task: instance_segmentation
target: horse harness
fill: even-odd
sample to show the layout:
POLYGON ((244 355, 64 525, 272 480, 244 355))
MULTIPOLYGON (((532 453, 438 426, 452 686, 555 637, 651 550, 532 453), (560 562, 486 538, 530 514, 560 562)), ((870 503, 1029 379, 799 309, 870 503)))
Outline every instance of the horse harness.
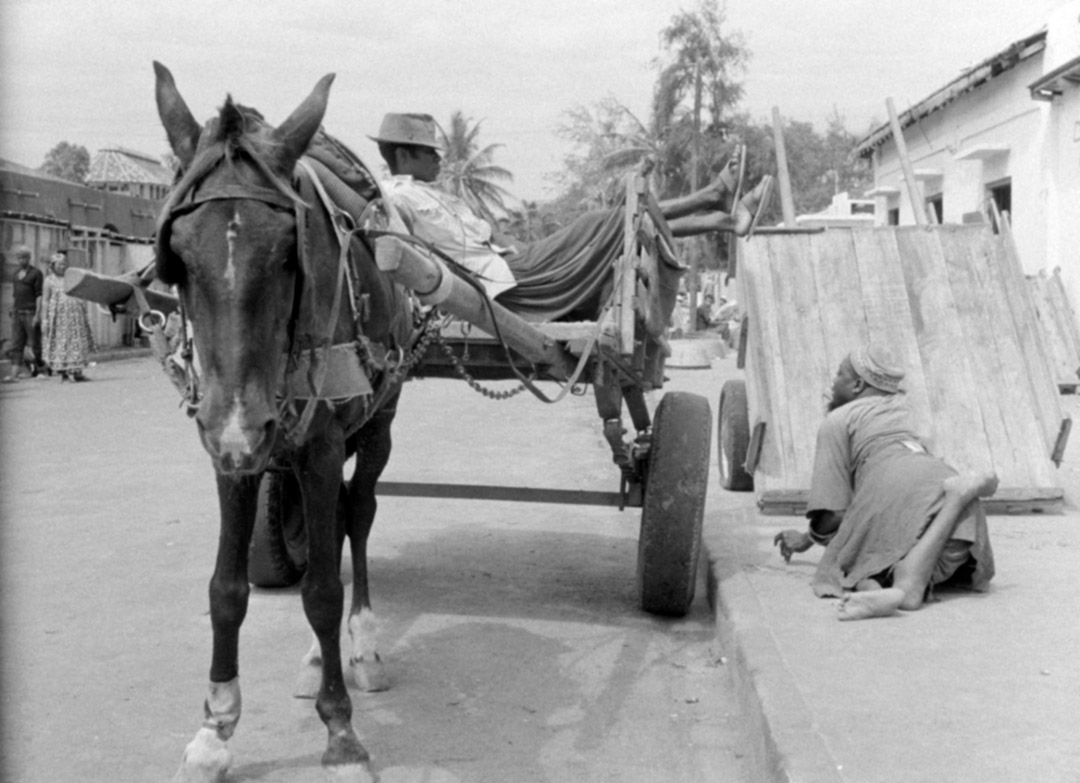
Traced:
MULTIPOLYGON (((415 320, 405 347, 387 348, 365 336, 363 329, 371 294, 362 292, 351 241, 362 223, 333 202, 311 164, 302 158, 296 166, 301 173, 288 190, 283 182, 275 188, 228 183, 195 193, 194 187, 167 202, 158 226, 158 255, 168 252, 168 237, 172 220, 210 201, 236 199, 258 200, 274 208, 293 211, 296 228, 296 248, 301 274, 297 274, 289 326, 289 346, 278 398, 278 418, 289 444, 302 444, 319 400, 333 406, 361 398, 365 401, 364 415, 350 427, 350 435, 361 428, 390 399, 411 368, 422 358, 430 341, 438 335, 437 311, 434 307, 423 317, 415 320), (313 192, 327 213, 340 247, 334 274, 334 298, 325 336, 306 350, 297 338, 297 321, 305 292, 303 288, 310 260, 308 204, 299 193, 313 192), (342 298, 347 289, 353 332, 351 341, 334 345, 342 298), (308 402, 298 414, 296 401, 308 402)), ((149 331, 152 345, 168 376, 180 392, 189 417, 197 413, 202 398, 187 316, 181 300, 180 306, 179 350, 171 354, 164 332, 165 317, 151 310, 139 286, 133 286, 141 313, 139 324, 149 331)))

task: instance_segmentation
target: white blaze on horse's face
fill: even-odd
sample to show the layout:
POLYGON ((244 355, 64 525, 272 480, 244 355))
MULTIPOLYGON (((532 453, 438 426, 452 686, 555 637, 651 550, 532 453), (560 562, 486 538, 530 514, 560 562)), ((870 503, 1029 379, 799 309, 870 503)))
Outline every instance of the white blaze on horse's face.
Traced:
POLYGON ((230 412, 221 433, 219 442, 220 446, 219 457, 231 459, 234 464, 241 464, 255 452, 250 437, 251 433, 245 427, 246 416, 245 411, 246 404, 238 392, 234 396, 230 412))
POLYGON ((225 282, 230 291, 234 288, 235 284, 236 271, 235 264, 235 245, 242 222, 239 211, 233 213, 233 218, 228 222, 226 233, 226 242, 228 250, 227 260, 224 275, 225 282))

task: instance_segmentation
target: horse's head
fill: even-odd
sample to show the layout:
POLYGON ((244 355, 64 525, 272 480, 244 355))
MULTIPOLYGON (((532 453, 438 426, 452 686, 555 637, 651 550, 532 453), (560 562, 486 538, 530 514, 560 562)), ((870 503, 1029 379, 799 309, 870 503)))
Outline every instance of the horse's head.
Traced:
POLYGON ((257 113, 234 104, 231 98, 203 130, 193 118, 167 69, 155 62, 157 106, 171 146, 180 161, 181 175, 165 206, 159 224, 157 269, 160 280, 178 287, 183 307, 192 323, 195 347, 201 367, 204 394, 196 416, 202 441, 220 473, 258 472, 265 467, 278 433, 278 391, 296 312, 301 276, 298 258, 299 198, 291 186, 293 168, 318 129, 325 111, 332 74, 323 78, 308 98, 277 128, 269 128, 257 113))

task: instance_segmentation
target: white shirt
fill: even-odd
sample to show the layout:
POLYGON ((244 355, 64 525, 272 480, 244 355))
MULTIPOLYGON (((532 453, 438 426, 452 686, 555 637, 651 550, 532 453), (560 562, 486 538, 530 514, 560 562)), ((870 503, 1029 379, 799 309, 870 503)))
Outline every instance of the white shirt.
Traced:
POLYGON ((514 277, 507 263, 500 253, 508 251, 491 242, 492 230, 490 224, 476 216, 465 202, 458 197, 444 192, 427 183, 417 181, 410 175, 396 175, 380 183, 384 197, 403 221, 407 232, 430 243, 475 274, 492 298, 516 285, 514 277))

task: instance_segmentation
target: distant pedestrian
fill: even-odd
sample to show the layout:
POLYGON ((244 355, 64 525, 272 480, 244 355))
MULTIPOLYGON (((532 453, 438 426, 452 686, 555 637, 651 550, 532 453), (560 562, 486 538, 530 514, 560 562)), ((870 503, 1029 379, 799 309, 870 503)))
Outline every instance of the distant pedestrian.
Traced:
POLYGON ((60 250, 51 257, 50 273, 45 280, 43 298, 45 302, 44 331, 44 357, 53 372, 58 373, 62 380, 85 381, 84 370, 88 362, 89 354, 95 349, 84 300, 67 296, 64 290, 64 273, 67 267, 67 251, 60 250))
POLYGON ((11 373, 2 380, 8 383, 19 381, 20 377, 35 377, 42 367, 41 328, 43 277, 42 272, 31 264, 32 252, 24 245, 19 245, 14 251, 18 267, 13 277, 13 308, 10 314, 12 319, 12 343, 8 353, 12 366, 11 373), (31 350, 34 359, 28 364, 25 358, 25 350, 28 345, 31 350))
POLYGON ((695 330, 700 332, 709 330, 714 325, 713 314, 713 308, 716 300, 712 294, 705 294, 701 305, 696 309, 695 330))

